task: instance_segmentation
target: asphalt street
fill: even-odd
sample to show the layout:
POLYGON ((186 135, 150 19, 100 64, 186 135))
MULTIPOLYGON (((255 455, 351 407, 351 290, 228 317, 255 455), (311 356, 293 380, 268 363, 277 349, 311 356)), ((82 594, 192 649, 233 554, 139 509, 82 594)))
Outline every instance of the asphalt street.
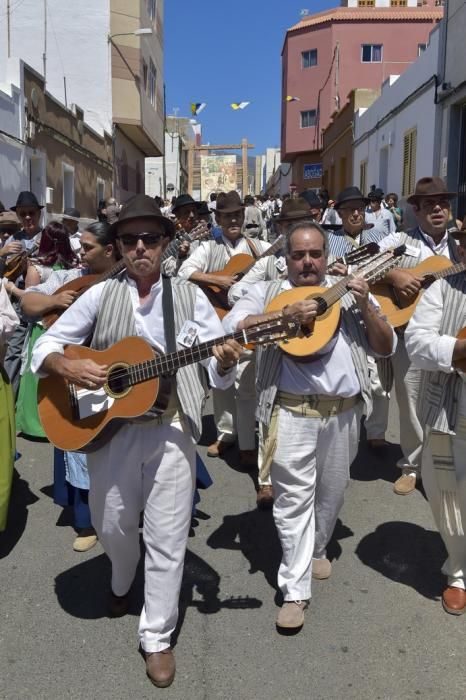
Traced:
MULTIPOLYGON (((109 583, 109 564, 99 544, 86 554, 73 553, 69 513, 54 505, 51 496, 51 445, 18 439, 17 471, 7 533, 0 534, 0 697, 5 700, 65 698, 131 700, 160 697, 170 700, 232 699, 355 700, 464 700, 466 696, 465 648, 466 618, 446 615, 439 602, 445 581, 439 570, 446 555, 421 489, 403 498, 392 492, 398 448, 395 444, 381 458, 370 454, 363 444, 352 470, 352 479, 329 552, 334 564, 330 580, 313 582, 313 596, 302 631, 296 636, 280 636, 274 624, 280 599, 275 586, 280 549, 271 513, 256 511, 253 476, 238 469, 236 452, 229 451, 226 462, 205 458, 215 484, 201 495, 200 512, 188 545, 181 599, 181 615, 174 643, 178 671, 171 689, 155 689, 145 676, 144 663, 137 650, 137 623, 144 589, 141 568, 133 588, 130 614, 120 619, 106 618, 106 599, 109 583)), ((213 435, 212 417, 207 415, 200 452, 204 456, 213 435)), ((388 438, 397 442, 396 412, 392 415, 388 438)))

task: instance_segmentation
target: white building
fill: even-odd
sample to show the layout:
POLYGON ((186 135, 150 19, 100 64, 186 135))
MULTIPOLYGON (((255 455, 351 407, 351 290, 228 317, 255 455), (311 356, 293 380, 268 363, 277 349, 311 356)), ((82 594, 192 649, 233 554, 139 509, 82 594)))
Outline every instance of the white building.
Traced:
POLYGON ((101 2, 94 0, 61 0, 55 3, 26 0, 17 3, 0 0, 0 83, 6 82, 6 68, 9 57, 22 59, 44 77, 47 91, 67 107, 77 104, 83 109, 86 121, 99 134, 112 134, 114 157, 114 181, 115 195, 122 200, 137 192, 144 191, 144 156, 160 156, 163 151, 163 0, 108 0, 101 2))
POLYGON ((439 55, 437 100, 439 113, 439 126, 435 140, 437 172, 446 179, 448 188, 458 193, 458 197, 454 204, 457 216, 462 219, 466 214, 466 62, 465 58, 466 16, 466 5, 464 0, 447 0, 445 11, 445 18, 440 27, 441 35, 439 55))
POLYGON ((29 174, 27 148, 25 136, 25 127, 24 92, 21 86, 21 73, 18 62, 11 62, 9 70, 4 73, 3 79, 0 83, 0 201, 8 208, 14 205, 19 192, 23 190, 33 190, 40 202, 44 202, 45 192, 45 181, 37 180, 37 175, 30 179, 29 174))
POLYGON ((416 181, 421 177, 435 175, 434 141, 437 129, 435 101, 436 91, 436 78, 439 44, 439 27, 432 31, 428 47, 402 76, 390 76, 382 86, 381 96, 367 109, 361 109, 355 114, 354 127, 353 181, 366 194, 372 185, 380 187, 386 192, 395 192, 403 199, 413 192, 416 181))

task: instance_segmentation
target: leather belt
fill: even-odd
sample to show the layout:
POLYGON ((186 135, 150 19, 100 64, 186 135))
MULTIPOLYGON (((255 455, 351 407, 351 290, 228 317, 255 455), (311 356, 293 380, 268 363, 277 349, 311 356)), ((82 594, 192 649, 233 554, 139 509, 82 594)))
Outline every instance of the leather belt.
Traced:
POLYGON ((277 393, 277 401, 282 407, 286 408, 292 412, 303 416, 312 417, 329 417, 337 415, 356 406, 362 399, 360 394, 347 398, 337 397, 333 397, 325 395, 297 395, 281 391, 277 393))

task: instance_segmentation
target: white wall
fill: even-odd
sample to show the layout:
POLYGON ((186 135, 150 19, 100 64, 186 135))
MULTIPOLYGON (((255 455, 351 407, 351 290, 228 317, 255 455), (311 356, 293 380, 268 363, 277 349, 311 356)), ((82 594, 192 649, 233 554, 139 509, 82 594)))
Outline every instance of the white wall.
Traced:
POLYGON ((20 142, 25 140, 24 127, 24 105, 21 76, 18 61, 9 61, 9 67, 5 66, 4 82, 0 83, 0 130, 5 133, 0 133, 0 201, 8 208, 14 205, 19 191, 29 189, 28 163, 25 144, 20 142))
POLYGON ((394 82, 389 80, 382 86, 382 94, 370 107, 355 114, 354 128, 353 181, 359 187, 360 177, 360 163, 367 159, 367 189, 373 184, 380 185, 381 170, 385 170, 383 162, 381 168, 381 150, 387 148, 382 155, 382 160, 386 157, 386 191, 392 191, 401 195, 402 187, 404 132, 415 127, 417 131, 416 170, 416 179, 434 174, 434 140, 433 136, 436 132, 436 111, 434 102, 435 90, 433 82, 412 99, 413 93, 430 80, 437 71, 439 30, 434 30, 427 48, 405 73, 394 82))
MULTIPOLYGON (((64 86, 64 75, 66 79, 68 108, 73 102, 84 110, 86 121, 101 135, 105 129, 111 133, 112 117, 110 73, 110 54, 107 39, 110 23, 109 0, 47 0, 47 38, 46 89, 65 105, 64 86)), ((43 55, 44 51, 44 3, 40 0, 22 0, 21 4, 11 3, 10 27, 11 47, 11 56, 21 58, 42 75, 44 71, 43 55)), ((0 82, 4 82, 7 53, 6 28, 7 1, 0 0, 0 82)))
MULTIPOLYGON (((173 184, 176 188, 172 191, 167 191, 167 198, 180 195, 180 183, 181 173, 180 150, 181 146, 179 134, 173 134, 165 133, 165 140, 166 178, 166 184, 173 184)), ((163 157, 150 157, 145 159, 145 191, 147 195, 164 197, 163 188, 163 157)))

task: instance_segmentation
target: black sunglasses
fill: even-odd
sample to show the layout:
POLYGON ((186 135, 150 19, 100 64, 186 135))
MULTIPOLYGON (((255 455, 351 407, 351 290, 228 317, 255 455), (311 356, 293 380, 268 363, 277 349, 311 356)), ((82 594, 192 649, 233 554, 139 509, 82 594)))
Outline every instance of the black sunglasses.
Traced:
POLYGON ((145 245, 153 245, 158 244, 163 237, 161 234, 155 233, 137 233, 133 234, 123 234, 118 237, 122 244, 126 246, 136 246, 138 240, 142 240, 145 245))

